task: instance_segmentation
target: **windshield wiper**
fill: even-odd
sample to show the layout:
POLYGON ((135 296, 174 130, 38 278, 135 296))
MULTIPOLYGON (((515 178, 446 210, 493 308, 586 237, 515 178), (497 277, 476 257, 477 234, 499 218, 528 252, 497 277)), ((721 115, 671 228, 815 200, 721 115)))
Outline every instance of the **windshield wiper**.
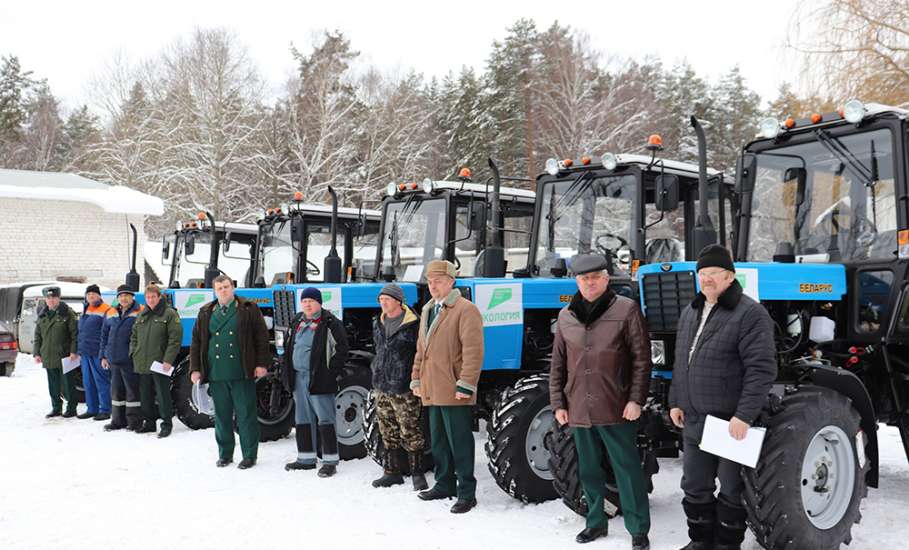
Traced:
POLYGON ((838 139, 832 136, 826 130, 818 129, 815 133, 820 143, 832 154, 839 160, 844 163, 851 173, 863 184, 870 187, 875 185, 876 181, 874 172, 874 165, 877 161, 872 161, 873 166, 871 171, 838 139))
POLYGON ((552 214, 559 211, 563 205, 570 207, 575 203, 577 199, 590 185, 592 181, 590 178, 591 172, 583 172, 572 182, 548 216, 553 224, 560 220, 563 214, 552 220, 552 214))

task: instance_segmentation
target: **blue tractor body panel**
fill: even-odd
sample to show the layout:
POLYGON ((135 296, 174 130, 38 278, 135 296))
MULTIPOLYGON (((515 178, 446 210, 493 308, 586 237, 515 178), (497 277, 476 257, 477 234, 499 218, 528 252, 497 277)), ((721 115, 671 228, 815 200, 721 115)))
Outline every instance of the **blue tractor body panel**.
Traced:
MULTIPOLYGON (((764 263, 742 262, 736 264, 736 277, 744 289, 746 294, 759 301, 841 301, 846 293, 846 275, 845 266, 840 264, 786 263, 764 263)), ((678 262, 676 263, 650 264, 639 267, 638 274, 642 308, 646 308, 644 300, 644 280, 648 275, 664 273, 695 272, 696 262, 678 262)), ((695 275, 695 285, 699 291, 699 284, 695 275)))

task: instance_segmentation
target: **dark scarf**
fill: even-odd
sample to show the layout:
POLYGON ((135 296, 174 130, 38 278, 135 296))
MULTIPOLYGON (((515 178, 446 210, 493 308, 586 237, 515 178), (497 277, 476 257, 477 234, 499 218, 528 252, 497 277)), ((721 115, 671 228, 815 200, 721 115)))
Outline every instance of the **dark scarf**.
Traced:
MULTIPOLYGON (((719 296, 716 303, 727 310, 733 310, 739 303, 743 294, 743 289, 737 280, 734 279, 730 287, 719 296)), ((701 310, 706 302, 706 298, 704 294, 699 292, 692 302, 693 309, 701 310)))
POLYGON ((585 300, 579 291, 573 296, 568 308, 585 326, 589 326, 605 313, 615 301, 616 295, 611 289, 607 289, 601 296, 592 302, 585 300))

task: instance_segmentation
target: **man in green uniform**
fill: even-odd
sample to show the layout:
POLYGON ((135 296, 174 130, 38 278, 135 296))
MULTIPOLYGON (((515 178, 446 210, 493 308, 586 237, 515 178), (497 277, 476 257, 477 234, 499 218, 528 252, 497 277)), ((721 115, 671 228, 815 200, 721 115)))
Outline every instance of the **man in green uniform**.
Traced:
POLYGON ((574 256, 571 265, 579 289, 568 306, 559 312, 553 347, 550 374, 550 403, 558 424, 570 426, 578 454, 578 472, 588 508, 586 528, 576 536, 577 543, 587 543, 607 535, 607 520, 604 510, 604 490, 607 478, 602 464, 605 452, 615 473, 626 528, 632 536, 632 550, 648 550, 650 521, 647 487, 636 445, 639 418, 648 393, 651 370, 650 339, 643 316, 635 301, 618 295, 609 289, 606 259, 600 253, 574 256))
POLYGON ((173 308, 168 307, 162 298, 159 287, 150 283, 145 290, 146 307, 138 317, 133 327, 130 342, 130 354, 139 382, 142 415, 145 421, 139 432, 156 432, 156 415, 161 417, 162 422, 158 438, 167 438, 172 430, 173 405, 170 390, 173 365, 180 350, 182 331, 179 316, 173 308), (151 367, 154 362, 159 362, 168 375, 152 372, 151 367), (157 395, 157 412, 155 405, 157 395))
POLYGON ((62 359, 67 358, 73 361, 78 361, 77 348, 77 318, 75 312, 60 300, 60 287, 53 286, 42 289, 47 308, 38 317, 34 338, 35 362, 43 365, 47 374, 49 392, 53 409, 45 416, 49 418, 61 416, 68 419, 77 415, 77 401, 75 397, 75 369, 63 374, 62 359), (66 412, 62 411, 61 389, 67 404, 66 412))
POLYGON ((267 375, 266 365, 270 362, 267 328, 263 317, 255 303, 234 296, 233 280, 223 275, 214 279, 214 291, 218 299, 206 305, 199 312, 193 331, 190 358, 191 380, 195 383, 208 383, 215 411, 215 434, 219 452, 218 467, 224 467, 232 462, 235 443, 233 428, 235 413, 243 458, 238 467, 245 470, 256 464, 259 433, 254 379, 267 375))

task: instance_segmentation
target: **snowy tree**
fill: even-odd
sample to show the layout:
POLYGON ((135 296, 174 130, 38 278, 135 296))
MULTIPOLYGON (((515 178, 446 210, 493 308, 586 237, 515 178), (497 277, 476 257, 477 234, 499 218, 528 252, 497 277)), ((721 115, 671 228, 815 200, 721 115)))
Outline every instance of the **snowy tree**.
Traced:
POLYGON ((806 88, 820 91, 821 96, 835 95, 841 103, 851 97, 858 97, 864 100, 896 105, 909 103, 909 3, 904 1, 880 0, 823 0, 800 4, 790 27, 789 46, 804 56, 806 80, 803 84, 806 88))
POLYGON ((759 95, 748 88, 740 69, 736 66, 723 77, 713 91, 714 111, 713 129, 714 137, 708 144, 713 168, 723 170, 730 175, 734 173, 736 160, 743 146, 756 136, 761 116, 760 101, 759 95))
POLYGON ((492 129, 496 123, 490 113, 484 109, 482 84, 473 69, 464 67, 457 76, 450 73, 442 80, 434 100, 437 106, 433 120, 433 130, 438 146, 438 156, 433 177, 437 179, 453 179, 462 167, 468 167, 474 170, 484 167, 490 152, 490 145, 492 141, 492 129))

